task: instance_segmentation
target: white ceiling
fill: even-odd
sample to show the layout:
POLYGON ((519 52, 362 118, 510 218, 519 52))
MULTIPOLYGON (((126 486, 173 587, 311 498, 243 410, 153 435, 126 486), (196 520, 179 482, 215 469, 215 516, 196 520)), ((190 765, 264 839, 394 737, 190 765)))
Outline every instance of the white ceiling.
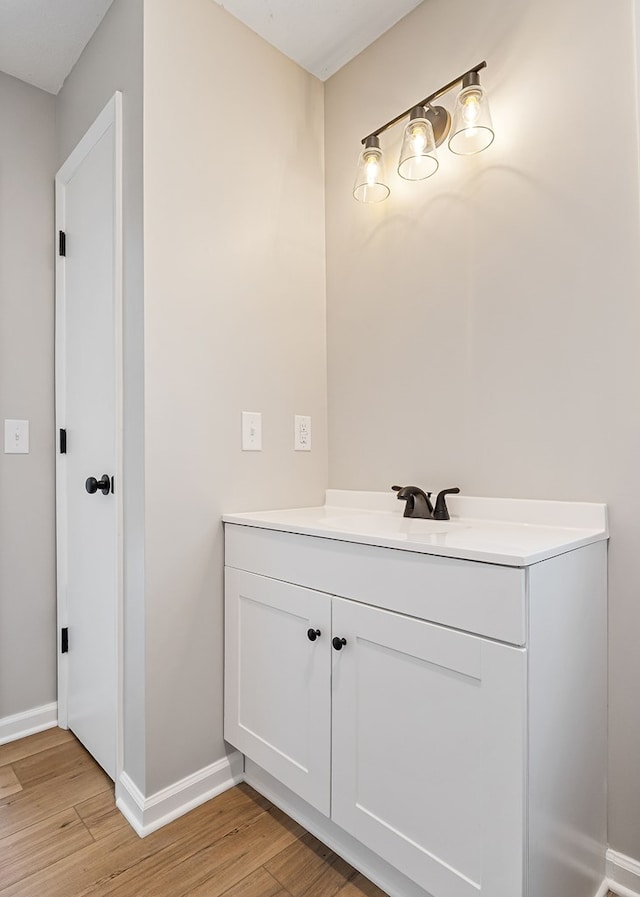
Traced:
MULTIPOLYGON (((326 79, 419 4, 422 0, 214 0, 221 6, 304 68, 322 80, 326 79)), ((0 70, 56 95, 113 0, 0 0, 0 70)))
POLYGON ((224 8, 301 66, 322 80, 327 78, 359 53, 393 25, 420 4, 421 0, 215 0, 224 8))
POLYGON ((0 0, 0 70, 47 91, 56 94, 111 4, 112 0, 0 0))

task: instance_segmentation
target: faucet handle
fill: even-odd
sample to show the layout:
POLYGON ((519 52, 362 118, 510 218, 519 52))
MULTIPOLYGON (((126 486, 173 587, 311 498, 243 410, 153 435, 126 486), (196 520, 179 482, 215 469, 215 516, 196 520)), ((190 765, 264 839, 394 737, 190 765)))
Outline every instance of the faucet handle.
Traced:
POLYGON ((441 491, 437 496, 435 507, 433 513, 433 519, 440 520, 449 520, 450 516, 446 504, 446 495, 451 494, 458 494, 461 490, 457 487, 446 489, 441 491))

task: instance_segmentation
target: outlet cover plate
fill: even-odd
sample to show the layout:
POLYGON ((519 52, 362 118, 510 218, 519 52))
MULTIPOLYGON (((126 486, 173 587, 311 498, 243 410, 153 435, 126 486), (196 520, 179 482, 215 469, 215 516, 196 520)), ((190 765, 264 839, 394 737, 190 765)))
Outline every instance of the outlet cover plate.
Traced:
POLYGON ((294 415, 294 451, 311 451, 311 417, 306 415, 294 415))

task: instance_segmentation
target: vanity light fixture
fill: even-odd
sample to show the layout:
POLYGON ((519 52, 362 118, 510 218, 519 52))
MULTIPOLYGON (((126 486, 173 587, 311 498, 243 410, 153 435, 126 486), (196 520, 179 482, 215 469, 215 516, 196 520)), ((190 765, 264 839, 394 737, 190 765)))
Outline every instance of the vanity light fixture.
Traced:
POLYGON ((397 170, 399 175, 406 180, 422 180, 436 173, 439 165, 436 149, 449 137, 448 145, 453 154, 470 155, 486 149, 495 138, 486 93, 480 85, 479 72, 488 65, 483 61, 368 135, 362 141, 363 149, 360 155, 353 195, 360 202, 378 202, 387 198, 391 192, 384 174, 383 152, 380 143, 380 135, 409 115, 409 120, 405 128, 397 170), (431 104, 459 84, 462 85, 456 104, 453 121, 446 107, 431 104))

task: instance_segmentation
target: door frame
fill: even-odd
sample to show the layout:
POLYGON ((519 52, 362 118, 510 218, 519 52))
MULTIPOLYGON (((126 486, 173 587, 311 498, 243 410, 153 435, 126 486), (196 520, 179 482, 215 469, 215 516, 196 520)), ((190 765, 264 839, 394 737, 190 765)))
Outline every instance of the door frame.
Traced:
POLYGON ((61 629, 68 625, 67 580, 67 497, 64 455, 60 453, 59 430, 66 426, 65 332, 66 300, 65 258, 60 256, 58 240, 60 231, 66 232, 65 188, 85 158, 109 129, 113 128, 114 150, 114 260, 113 276, 114 290, 115 446, 114 495, 116 506, 115 575, 116 653, 116 783, 120 778, 123 768, 123 617, 124 574, 123 569, 123 267, 123 164, 122 93, 117 90, 56 174, 55 181, 55 234, 56 256, 55 289, 55 382, 56 472, 57 642, 58 710, 58 726, 68 729, 68 654, 61 653, 61 629))

